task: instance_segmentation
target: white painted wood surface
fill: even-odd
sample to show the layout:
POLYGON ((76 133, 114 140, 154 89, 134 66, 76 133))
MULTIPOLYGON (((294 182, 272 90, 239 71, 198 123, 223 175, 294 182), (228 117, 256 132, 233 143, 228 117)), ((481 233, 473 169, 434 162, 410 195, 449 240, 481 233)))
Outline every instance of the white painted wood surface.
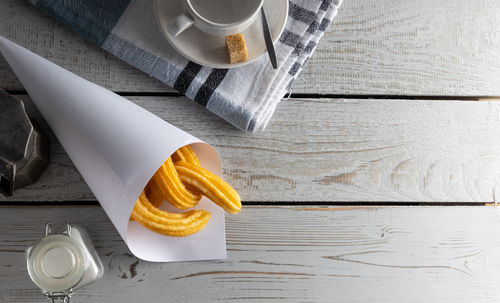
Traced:
MULTIPOLYGON (((44 223, 49 220, 81 224, 89 230, 106 267, 104 280, 79 291, 72 302, 209 302, 213 301, 266 302, 500 302, 500 210, 496 207, 303 207, 300 203, 346 201, 371 203, 386 202, 497 202, 500 198, 500 103, 449 100, 337 99, 292 99, 280 104, 271 123, 264 133, 245 135, 184 97, 128 97, 134 102, 215 146, 222 155, 225 179, 236 187, 244 200, 263 204, 275 202, 295 202, 298 206, 284 207, 246 206, 241 214, 227 217, 228 260, 165 264, 142 262, 132 256, 99 206, 66 206, 64 201, 96 200, 61 147, 51 134, 51 163, 37 183, 19 191, 10 199, 0 198, 0 290, 0 302, 43 302, 43 298, 27 276, 23 250, 42 235, 44 223), (61 206, 7 206, 14 201, 61 201, 61 206)), ((295 93, 467 96, 500 96, 500 2, 492 0, 399 1, 345 0, 340 12, 293 88, 295 93)), ((0 34, 36 52, 73 72, 112 90, 124 92, 173 92, 171 88, 116 59, 23 0, 0 0, 0 34)), ((21 91, 22 87, 0 57, 0 88, 21 91)), ((23 96, 36 119, 47 129, 27 97, 23 96)))
MULTIPOLYGON (((500 196, 500 102, 395 100, 292 99, 279 105, 274 118, 265 132, 257 134, 247 134, 237 130, 184 97, 130 97, 131 100, 184 130, 215 146, 220 153, 223 164, 224 178, 239 191, 244 201, 364 201, 477 202, 481 203, 498 201, 500 196)), ((95 199, 58 143, 51 137, 51 163, 38 183, 16 192, 12 198, 0 197, 0 200, 42 201, 87 200, 95 199)))
MULTIPOLYGON (((293 88, 296 93, 372 94, 411 95, 500 96, 500 43, 500 2, 493 0, 472 1, 468 0, 453 0, 437 1, 345 0, 338 15, 320 43, 318 48, 293 88)), ((23 0, 1 0, 0 5, 0 34, 28 48, 74 72, 94 82, 116 91, 148 92, 173 90, 104 52, 23 0)), ((18 90, 22 87, 0 57, 0 88, 18 90)))
POLYGON ((469 96, 500 95, 500 35, 498 31, 500 27, 500 2, 493 0, 472 1, 468 0, 413 0, 403 1, 381 0, 348 0, 343 3, 339 14, 319 45, 317 50, 301 75, 299 83, 294 87, 294 91, 320 93, 420 95, 438 95, 469 96))
POLYGON ((318 302, 499 302, 500 293, 500 209, 492 207, 444 207, 280 208, 246 207, 239 215, 227 216, 227 232, 228 260, 218 261, 167 263, 151 263, 138 260, 132 256, 100 207, 3 207, 0 216, 0 301, 5 303, 24 302, 42 302, 43 298, 27 276, 23 250, 42 235, 47 219, 63 224, 66 220, 83 225, 89 231, 105 266, 105 275, 101 281, 78 291, 72 302, 318 302))

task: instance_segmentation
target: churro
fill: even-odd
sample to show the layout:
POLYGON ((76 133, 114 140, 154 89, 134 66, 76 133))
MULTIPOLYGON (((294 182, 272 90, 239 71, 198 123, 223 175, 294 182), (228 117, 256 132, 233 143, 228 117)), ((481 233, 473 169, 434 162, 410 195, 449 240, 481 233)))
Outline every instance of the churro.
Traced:
POLYGON ((131 217, 145 227, 153 231, 164 235, 180 237, 193 234, 204 228, 208 222, 211 215, 208 211, 202 210, 193 210, 183 213, 170 213, 159 209, 152 205, 146 196, 144 190, 135 204, 131 217))
POLYGON ((185 184, 187 184, 201 192, 208 198, 228 212, 234 214, 241 210, 241 200, 239 194, 229 185, 216 175, 200 166, 197 166, 187 162, 180 161, 175 163, 175 168, 181 180, 185 184))
POLYGON ((178 149, 171 157, 167 159, 153 176, 137 200, 130 219, 136 221, 152 231, 170 236, 187 236, 197 232, 205 227, 211 215, 207 210, 192 210, 182 213, 171 213, 159 209, 163 201, 167 201, 178 209, 186 209, 194 207, 204 195, 226 211, 233 214, 241 211, 241 199, 236 191, 219 177, 201 166, 198 158, 190 146, 185 146, 178 149))

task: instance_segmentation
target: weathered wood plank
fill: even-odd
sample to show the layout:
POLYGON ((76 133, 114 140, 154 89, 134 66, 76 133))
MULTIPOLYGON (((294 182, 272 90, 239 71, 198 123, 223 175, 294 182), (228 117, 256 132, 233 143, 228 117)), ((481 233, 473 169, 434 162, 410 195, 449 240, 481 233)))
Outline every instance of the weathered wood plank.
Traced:
POLYGON ((494 0, 476 1, 458 0, 432 1, 350 0, 344 2, 339 14, 325 35, 313 57, 306 66, 293 90, 297 92, 354 94, 436 95, 472 96, 477 95, 500 95, 500 43, 500 36, 497 30, 500 26, 500 2, 494 0))
MULTIPOLYGON (((240 132, 194 103, 182 97, 129 97, 132 101, 216 147, 221 154, 225 179, 236 187, 244 201, 392 201, 492 202, 499 200, 500 168, 500 126, 500 102, 400 100, 388 100, 292 99, 280 104, 273 120, 265 132, 253 135, 240 132)), ((94 200, 93 196, 61 148, 52 136, 52 162, 38 183, 19 191, 10 199, 0 197, 1 200, 15 200, 35 201, 94 200)))
POLYGON ((132 256, 110 222, 99 207, 1 207, 0 215, 0 302, 41 302, 43 298, 27 276, 23 250, 42 235, 44 223, 50 219, 62 224, 67 221, 84 226, 89 232, 105 265, 105 275, 101 281, 77 291, 73 302, 201 302, 225 301, 265 302, 499 302, 500 296, 500 209, 491 207, 408 207, 356 208, 273 208, 247 207, 241 214, 227 217, 228 260, 218 261, 186 262, 165 264, 144 262, 132 256))
MULTIPOLYGON (((462 0, 456 1, 432 1, 349 0, 344 2, 338 15, 320 43, 316 52, 294 86, 292 91, 299 93, 430 95, 495 95, 500 96, 500 36, 497 31, 500 26, 500 2, 495 0, 475 1, 462 0)), ((60 24, 23 0, 5 0, 0 2, 0 33, 64 67, 94 82, 116 91, 173 91, 168 87, 109 55, 60 24)), ((16 90, 23 88, 0 57, 0 88, 16 90)))
MULTIPOLYGON (((71 30, 25 0, 2 0, 0 4, 0 34, 73 72, 95 83, 116 91, 162 91, 175 92, 170 87, 136 69, 104 51, 71 30)), ((0 55, 0 88, 14 90, 24 89, 3 58, 0 55)))

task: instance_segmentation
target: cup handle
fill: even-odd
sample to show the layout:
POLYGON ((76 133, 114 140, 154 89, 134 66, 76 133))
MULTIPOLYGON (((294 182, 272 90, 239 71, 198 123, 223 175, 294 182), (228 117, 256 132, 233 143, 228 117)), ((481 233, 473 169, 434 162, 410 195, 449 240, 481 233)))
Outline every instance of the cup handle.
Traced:
POLYGON ((194 24, 194 22, 193 18, 185 13, 183 13, 167 24, 167 28, 168 32, 174 36, 177 36, 185 30, 194 24))

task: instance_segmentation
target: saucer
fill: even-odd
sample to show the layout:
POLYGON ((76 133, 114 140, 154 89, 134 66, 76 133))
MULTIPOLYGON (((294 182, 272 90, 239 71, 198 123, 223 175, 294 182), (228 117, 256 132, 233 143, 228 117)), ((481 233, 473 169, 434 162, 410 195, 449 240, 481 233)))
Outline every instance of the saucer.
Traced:
MULTIPOLYGON (((167 24, 184 11, 181 1, 177 0, 155 0, 155 13, 157 22, 162 33, 171 46, 187 59, 204 66, 215 68, 231 68, 243 66, 254 61, 267 52, 263 34, 262 21, 260 13, 252 25, 242 32, 246 42, 248 53, 248 61, 230 64, 225 45, 225 37, 211 35, 204 32, 193 26, 183 32, 176 37, 170 34, 167 30, 167 24)), ((266 15, 271 33, 272 39, 274 43, 278 40, 285 27, 288 14, 288 0, 266 0, 263 5, 266 15)))

